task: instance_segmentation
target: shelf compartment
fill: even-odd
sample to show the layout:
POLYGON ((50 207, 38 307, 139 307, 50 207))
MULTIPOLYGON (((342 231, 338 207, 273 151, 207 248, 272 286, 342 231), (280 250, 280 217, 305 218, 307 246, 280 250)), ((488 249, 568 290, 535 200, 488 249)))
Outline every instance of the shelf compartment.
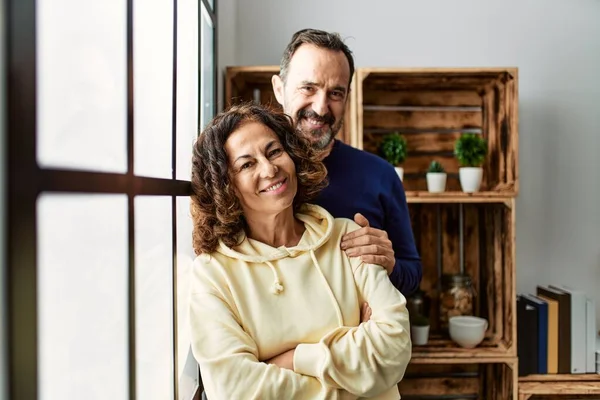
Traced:
POLYGON ((403 400, 420 399, 438 399, 442 398, 453 399, 480 399, 499 400, 516 399, 516 359, 503 359, 501 360, 472 364, 455 363, 447 364, 409 364, 405 376, 398 386, 403 400))
POLYGON ((514 199, 510 199, 511 208, 501 203, 432 204, 428 203, 409 203, 409 210, 415 242, 422 261, 423 274, 420 289, 427 295, 429 307, 425 311, 430 318, 430 341, 428 346, 415 346, 414 351, 418 356, 437 357, 457 356, 478 357, 478 351, 482 352, 482 357, 516 356, 515 340, 516 336, 515 264, 515 241, 514 236, 515 220, 514 199), (442 274, 462 273, 470 275, 477 296, 473 304, 473 314, 487 319, 489 323, 484 342, 475 349, 466 351, 451 342, 448 333, 439 327, 439 297, 442 274))
POLYGON ((458 69, 408 68, 358 68, 357 73, 357 144, 365 150, 377 154, 381 142, 387 133, 400 132, 408 141, 408 157, 402 165, 405 170, 404 184, 407 191, 426 191, 426 170, 432 160, 438 160, 448 172, 447 190, 452 191, 461 190, 457 174, 459 166, 453 152, 455 141, 465 132, 481 134, 488 142, 488 156, 483 166, 484 170, 482 190, 487 191, 503 192, 506 196, 515 196, 518 192, 518 99, 518 70, 514 68, 466 68, 458 69))
POLYGON ((519 377, 519 400, 537 399, 541 400, 560 399, 596 399, 600 397, 600 375, 596 374, 560 374, 556 375, 552 374, 546 375, 532 375, 519 377))

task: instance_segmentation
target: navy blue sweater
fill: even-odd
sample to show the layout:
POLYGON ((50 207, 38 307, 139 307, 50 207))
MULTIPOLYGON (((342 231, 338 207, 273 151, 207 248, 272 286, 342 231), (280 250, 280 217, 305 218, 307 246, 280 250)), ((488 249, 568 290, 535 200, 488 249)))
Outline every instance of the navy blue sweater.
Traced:
POLYGON ((329 184, 314 202, 327 210, 335 217, 345 217, 353 220, 355 213, 360 213, 366 217, 372 227, 385 230, 393 245, 396 261, 390 280, 398 290, 406 296, 414 292, 419 286, 422 276, 421 260, 416 248, 403 186, 393 167, 383 159, 373 154, 355 148, 336 140, 330 155, 324 161, 328 171, 329 184))

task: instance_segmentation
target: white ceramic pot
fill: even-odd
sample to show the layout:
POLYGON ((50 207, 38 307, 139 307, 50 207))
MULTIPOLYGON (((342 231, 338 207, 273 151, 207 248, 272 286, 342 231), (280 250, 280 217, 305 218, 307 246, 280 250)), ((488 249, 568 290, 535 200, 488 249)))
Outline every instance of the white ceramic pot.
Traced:
POLYGON ((401 181, 402 179, 403 181, 403 167, 395 167, 395 169, 401 181))
POLYGON ((461 185, 463 192, 470 193, 479 191, 482 179, 483 171, 482 167, 459 167, 459 177, 461 185))
POLYGON ((428 341, 429 332, 430 326, 417 326, 411 325, 411 340, 413 345, 426 345, 428 341))
POLYGON ((447 178, 447 174, 443 172, 438 172, 434 173, 429 171, 426 175, 428 191, 432 193, 437 193, 444 192, 445 190, 447 178))

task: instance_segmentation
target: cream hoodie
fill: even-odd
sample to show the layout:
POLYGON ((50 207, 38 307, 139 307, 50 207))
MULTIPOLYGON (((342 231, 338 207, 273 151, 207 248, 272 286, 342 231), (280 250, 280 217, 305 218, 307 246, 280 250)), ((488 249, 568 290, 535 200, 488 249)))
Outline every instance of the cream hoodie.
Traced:
POLYGON ((296 217, 304 223, 306 230, 297 246, 276 248, 248 238, 233 249, 222 244, 212 255, 198 255, 193 266, 190 313, 192 350, 199 364, 208 400, 266 399, 346 399, 369 398, 396 400, 400 398, 396 384, 402 379, 411 356, 408 315, 405 297, 393 287, 384 268, 362 263, 359 258, 349 258, 340 248, 341 238, 346 233, 359 228, 352 220, 335 219, 321 207, 307 204, 296 217), (293 371, 262 362, 295 347, 293 371), (371 320, 361 324, 359 304, 367 300, 372 310, 371 320))

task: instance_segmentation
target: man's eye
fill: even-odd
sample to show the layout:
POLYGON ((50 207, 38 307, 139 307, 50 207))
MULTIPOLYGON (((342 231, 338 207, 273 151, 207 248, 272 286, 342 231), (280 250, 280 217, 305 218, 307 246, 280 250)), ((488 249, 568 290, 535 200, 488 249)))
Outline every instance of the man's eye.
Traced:
POLYGON ((302 86, 301 89, 303 92, 312 92, 313 90, 314 89, 310 86, 302 86))
POLYGON ((343 99, 344 95, 344 93, 339 91, 335 91, 331 92, 331 97, 335 99, 343 99))

